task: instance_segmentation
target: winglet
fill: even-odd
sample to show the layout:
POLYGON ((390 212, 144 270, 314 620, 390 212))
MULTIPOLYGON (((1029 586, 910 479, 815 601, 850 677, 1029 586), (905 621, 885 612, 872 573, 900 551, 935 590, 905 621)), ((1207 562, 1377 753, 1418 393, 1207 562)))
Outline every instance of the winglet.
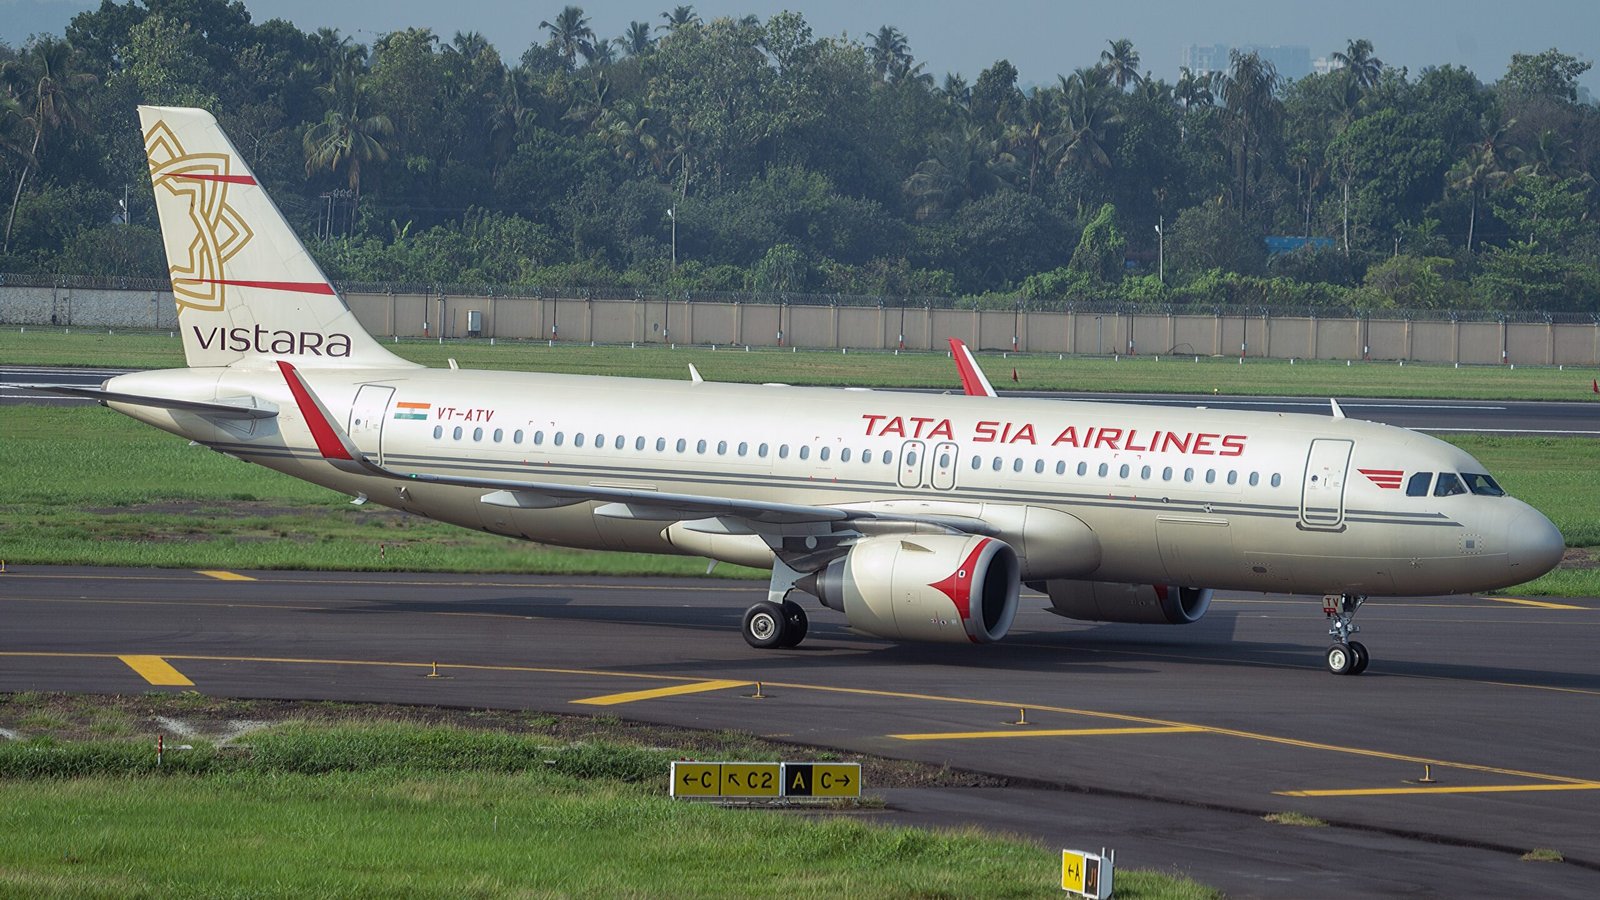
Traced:
POLYGON ((691 382, 695 384, 700 384, 704 382, 704 379, 698 371, 694 364, 690 363, 688 366, 691 378, 691 382))
POLYGON ((1330 398, 1332 417, 1336 419, 1342 419, 1346 417, 1344 412, 1335 398, 1330 398))
POLYGON ((998 395, 977 364, 971 352, 962 341, 956 338, 949 338, 953 358, 956 362, 965 394, 971 396, 981 396, 994 397, 998 395))
POLYGON ((342 470, 364 472, 382 471, 368 460, 333 419, 326 408, 306 383, 293 364, 279 359, 277 364, 306 423, 324 459, 342 470))

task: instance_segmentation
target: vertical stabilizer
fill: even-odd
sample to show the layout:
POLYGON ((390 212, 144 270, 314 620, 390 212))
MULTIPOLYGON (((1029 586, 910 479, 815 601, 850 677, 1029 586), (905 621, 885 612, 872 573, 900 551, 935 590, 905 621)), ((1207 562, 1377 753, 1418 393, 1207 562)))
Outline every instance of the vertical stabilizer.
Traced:
POLYGON ((188 366, 267 365, 287 359, 303 367, 340 366, 410 368, 415 366, 389 353, 366 333, 259 183, 211 114, 199 109, 140 106, 139 113, 188 366))

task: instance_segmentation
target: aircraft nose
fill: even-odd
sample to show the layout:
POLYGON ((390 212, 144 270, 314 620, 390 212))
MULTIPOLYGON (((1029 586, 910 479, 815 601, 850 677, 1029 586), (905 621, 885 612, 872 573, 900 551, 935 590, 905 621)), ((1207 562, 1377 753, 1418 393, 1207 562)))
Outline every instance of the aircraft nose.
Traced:
POLYGON ((1505 545, 1508 549, 1509 562, 1519 577, 1532 580, 1554 569, 1561 562, 1566 544, 1561 533, 1549 519, 1535 509, 1528 508, 1508 519, 1505 545))

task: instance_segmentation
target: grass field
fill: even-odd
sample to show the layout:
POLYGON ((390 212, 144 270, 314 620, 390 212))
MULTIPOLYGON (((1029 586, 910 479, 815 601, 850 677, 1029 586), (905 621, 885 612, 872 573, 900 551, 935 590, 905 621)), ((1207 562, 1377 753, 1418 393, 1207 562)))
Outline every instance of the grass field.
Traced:
MULTIPOLYGON (((1204 357, 1058 358, 1055 354, 983 355, 979 361, 999 389, 1204 393, 1354 397, 1410 397, 1600 401, 1591 390, 1597 371, 1538 367, 1452 366, 1331 361, 1246 360, 1204 357)), ((402 341, 390 347, 403 358, 441 368, 453 357, 462 367, 684 379, 693 363, 708 380, 878 387, 937 387, 960 390, 955 366, 944 353, 833 352, 688 348, 590 346, 476 340, 447 342, 402 341)), ((0 329, 0 364, 141 368, 183 367, 181 341, 164 333, 114 333, 10 328, 0 329)))
MULTIPOLYGON (((549 718, 513 720, 514 732, 371 719, 367 712, 271 725, 222 744, 191 736, 156 764, 149 711, 190 719, 187 696, 140 702, 142 716, 127 715, 128 703, 111 702, 130 735, 61 740, 50 732, 103 728, 105 713, 86 723, 72 711, 96 706, 45 695, 0 695, 0 723, 25 733, 20 740, 0 740, 0 781, 5 784, 6 839, 0 842, 0 895, 38 897, 398 896, 1018 897, 1059 895, 1059 850, 973 831, 936 832, 868 825, 843 813, 818 819, 758 810, 732 810, 665 799, 668 764, 686 751, 600 739, 564 740, 549 718)), ((1218 895, 1195 882, 1146 871, 1117 872, 1119 898, 1206 898, 1218 895)), ((236 715, 250 716, 251 705, 224 701, 236 715)), ((772 748, 756 747, 759 759, 783 758, 772 748)))
MULTIPOLYGON (((707 563, 702 559, 568 550, 509 540, 377 508, 351 506, 343 495, 231 459, 98 407, 9 407, 0 411, 0 558, 14 564, 84 564, 206 568, 517 572, 558 574, 703 575, 707 563)), ((1569 438, 1461 436, 1449 439, 1482 460, 1508 490, 1544 511, 1562 530, 1575 554, 1572 564, 1513 592, 1567 596, 1600 596, 1600 569, 1585 566, 1586 556, 1600 548, 1600 442, 1569 438)), ((754 570, 719 564, 715 573, 727 577, 766 577, 754 570)))

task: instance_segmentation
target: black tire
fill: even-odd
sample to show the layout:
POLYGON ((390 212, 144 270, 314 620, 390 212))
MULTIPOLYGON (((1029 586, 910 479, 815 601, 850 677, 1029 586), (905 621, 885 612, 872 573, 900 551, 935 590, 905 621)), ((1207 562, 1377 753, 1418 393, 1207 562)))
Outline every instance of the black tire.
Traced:
POLYGON ((744 615, 742 626, 742 633, 747 643, 754 648, 767 649, 783 646, 783 641, 789 632, 788 621, 783 609, 778 604, 768 601, 761 601, 751 606, 744 615))
POLYGON ((1350 641, 1349 646, 1355 657, 1349 674, 1356 675, 1362 674, 1367 668, 1370 661, 1370 657, 1367 648, 1361 643, 1357 641, 1350 641))
POLYGON ((1330 673, 1337 675, 1349 675, 1355 663, 1355 654, 1347 643, 1337 642, 1329 647, 1325 655, 1325 661, 1330 673))
POLYGON ((786 618, 785 627, 785 633, 782 641, 778 646, 785 648, 791 648, 799 645, 806 638, 808 627, 808 617, 803 607, 794 601, 786 600, 780 605, 786 618))

